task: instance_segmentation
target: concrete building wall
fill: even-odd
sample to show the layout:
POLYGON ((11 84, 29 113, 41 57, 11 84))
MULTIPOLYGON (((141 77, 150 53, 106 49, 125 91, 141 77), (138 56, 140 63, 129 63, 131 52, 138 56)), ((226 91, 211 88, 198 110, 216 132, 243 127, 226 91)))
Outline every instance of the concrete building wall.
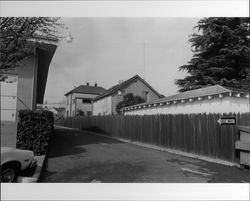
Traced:
POLYGON ((93 113, 92 108, 92 104, 86 103, 82 103, 82 99, 86 98, 88 99, 92 99, 96 97, 98 95, 94 94, 86 94, 78 93, 74 93, 72 94, 68 94, 70 95, 66 96, 66 102, 65 100, 66 106, 65 105, 66 110, 65 115, 66 118, 68 113, 68 116, 73 117, 71 116, 76 116, 77 112, 77 109, 82 110, 84 113, 84 115, 87 115, 88 112, 91 112, 91 114, 93 113))
POLYGON ((249 98, 241 97, 232 97, 226 96, 228 97, 220 98, 216 98, 208 100, 209 99, 204 99, 200 101, 196 101, 183 103, 172 104, 167 106, 167 105, 148 108, 139 109, 137 110, 126 111, 125 110, 124 115, 143 115, 164 114, 181 114, 202 113, 231 113, 229 112, 236 113, 241 113, 250 112, 249 98))
POLYGON ((92 104, 90 103, 84 103, 83 104, 82 99, 78 99, 80 98, 76 99, 76 103, 75 108, 76 106, 76 112, 79 110, 83 112, 84 112, 84 116, 88 115, 90 111, 91 115, 92 113, 92 104))
POLYGON ((70 94, 66 96, 65 107, 65 117, 70 117, 71 115, 71 110, 72 104, 71 106, 72 98, 72 94, 70 94))
POLYGON ((13 70, 8 72, 7 75, 13 75, 17 77, 17 87, 16 94, 8 98, 12 98, 16 99, 16 107, 15 116, 13 120, 8 122, 1 121, 1 146, 5 146, 16 147, 16 143, 17 125, 19 111, 23 109, 33 109, 35 106, 35 100, 33 95, 34 93, 35 88, 34 84, 36 77, 36 73, 37 64, 35 58, 36 57, 29 57, 29 58, 23 61, 20 66, 13 70))
POLYGON ((37 66, 35 66, 35 58, 33 57, 25 61, 23 65, 21 67, 17 68, 18 80, 18 85, 17 94, 18 98, 17 105, 18 110, 23 109, 34 109, 35 105, 35 101, 33 95, 35 88, 34 90, 35 74, 37 66))
POLYGON ((157 94, 156 94, 148 87, 142 82, 139 80, 134 80, 136 81, 132 83, 124 89, 124 94, 133 93, 135 97, 136 96, 139 96, 145 99, 145 92, 148 92, 147 98, 146 102, 150 102, 160 98, 158 96, 157 94))
POLYGON ((123 100, 123 96, 127 93, 123 93, 123 95, 120 95, 116 94, 112 96, 111 105, 111 114, 113 114, 113 115, 117 114, 116 109, 117 104, 123 100))
POLYGON ((145 99, 147 99, 146 101, 146 102, 150 102, 158 99, 159 98, 157 94, 155 93, 148 87, 142 82, 139 80, 135 80, 134 82, 127 86, 123 89, 118 92, 117 92, 111 96, 111 105, 107 105, 105 106, 109 108, 103 109, 99 106, 101 105, 104 106, 106 102, 106 100, 101 99, 96 101, 102 103, 93 105, 93 108, 95 108, 95 115, 99 113, 103 114, 103 111, 109 111, 110 106, 111 108, 111 112, 108 112, 108 114, 113 114, 113 115, 117 114, 116 109, 117 104, 123 100, 123 96, 129 93, 131 93, 135 96, 139 96, 145 99), (145 92, 147 92, 147 98, 145 96, 145 92), (98 108, 96 108, 96 105, 98 105, 98 108))
POLYGON ((111 115, 112 113, 112 106, 111 108, 112 102, 112 98, 111 96, 107 96, 107 97, 101 99, 97 101, 93 102, 93 115, 111 115))

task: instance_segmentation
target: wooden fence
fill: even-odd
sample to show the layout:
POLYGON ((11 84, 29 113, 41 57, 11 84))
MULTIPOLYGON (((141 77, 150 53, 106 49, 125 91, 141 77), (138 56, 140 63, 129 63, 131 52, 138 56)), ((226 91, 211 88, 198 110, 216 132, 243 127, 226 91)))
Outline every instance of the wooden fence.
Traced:
POLYGON ((173 115, 169 114, 163 115, 128 116, 100 116, 78 117, 63 119, 58 122, 59 125, 73 128, 84 129, 91 127, 97 127, 105 132, 106 135, 155 145, 181 151, 209 157, 238 163, 239 159, 235 150, 235 141, 238 140, 238 135, 237 126, 238 125, 250 125, 250 113, 246 113, 242 114, 226 114, 229 116, 235 116, 237 120, 237 125, 225 125, 219 125, 216 121, 220 118, 221 114, 183 114, 173 115))

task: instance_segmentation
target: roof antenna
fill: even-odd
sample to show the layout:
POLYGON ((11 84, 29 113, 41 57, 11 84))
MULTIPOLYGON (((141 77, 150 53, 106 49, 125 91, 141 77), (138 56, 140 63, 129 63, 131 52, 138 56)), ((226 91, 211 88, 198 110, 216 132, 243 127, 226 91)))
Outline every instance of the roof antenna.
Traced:
POLYGON ((146 80, 146 44, 144 41, 143 46, 143 66, 144 70, 143 75, 143 79, 146 80))

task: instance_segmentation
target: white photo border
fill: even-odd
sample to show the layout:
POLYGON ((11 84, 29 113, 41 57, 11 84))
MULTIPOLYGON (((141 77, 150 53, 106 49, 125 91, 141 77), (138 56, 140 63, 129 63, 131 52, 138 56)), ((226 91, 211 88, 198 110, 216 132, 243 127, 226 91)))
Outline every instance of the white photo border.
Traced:
MULTIPOLYGON (((136 183, 130 184, 99 184, 87 183, 89 184, 79 183, 75 184, 69 183, 53 184, 38 183, 36 184, 1 184, 1 200, 180 200, 235 200, 239 201, 244 200, 249 200, 249 183, 237 184, 197 184, 155 183, 140 184, 136 183)), ((76 17, 215 17, 249 17, 249 0, 172 0, 160 1, 94 1, 0 1, 0 17, 19 16, 45 16, 76 17)))

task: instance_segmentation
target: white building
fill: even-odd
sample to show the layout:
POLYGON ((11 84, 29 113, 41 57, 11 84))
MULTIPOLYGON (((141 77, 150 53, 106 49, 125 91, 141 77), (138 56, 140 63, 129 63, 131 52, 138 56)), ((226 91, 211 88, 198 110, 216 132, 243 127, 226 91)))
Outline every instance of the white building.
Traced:
POLYGON ((91 104, 92 99, 106 91, 104 88, 97 86, 96 82, 94 86, 90 86, 88 82, 86 85, 81 85, 72 90, 65 94, 66 98, 66 105, 65 110, 66 108, 65 117, 84 116, 88 116, 92 115, 92 102, 91 104))
POLYGON ((122 108, 123 115, 142 115, 165 114, 181 114, 204 113, 243 113, 250 112, 250 108, 249 91, 245 90, 229 88, 218 85, 213 85, 215 86, 206 87, 181 93, 164 98, 148 103, 140 104, 133 106, 122 108))
POLYGON ((131 78, 112 87, 102 94, 93 99, 93 115, 113 115, 117 114, 116 109, 117 104, 123 100, 123 96, 129 93, 131 93, 135 96, 139 96, 143 98, 146 102, 150 102, 158 99, 163 96, 161 95, 154 89, 144 80, 140 77, 140 76, 136 75, 131 78))

